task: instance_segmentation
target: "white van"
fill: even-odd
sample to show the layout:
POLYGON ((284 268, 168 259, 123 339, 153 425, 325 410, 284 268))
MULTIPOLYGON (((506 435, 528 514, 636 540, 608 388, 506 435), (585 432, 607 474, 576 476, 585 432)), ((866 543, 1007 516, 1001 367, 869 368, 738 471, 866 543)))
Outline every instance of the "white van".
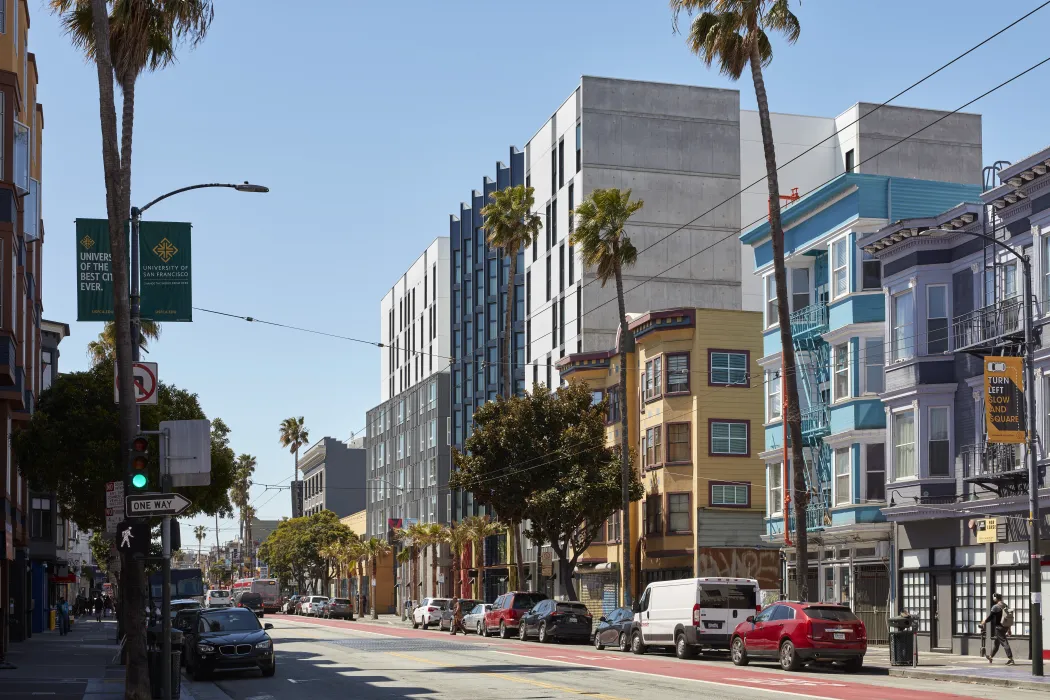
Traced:
POLYGON ((204 607, 211 609, 232 607, 232 598, 229 590, 215 589, 206 591, 204 607))
POLYGON ((662 581, 650 583, 634 606, 634 622, 631 647, 634 654, 644 654, 648 646, 674 647, 678 658, 692 658, 699 649, 728 649, 733 632, 737 625, 761 609, 758 581, 754 579, 714 577, 662 581))

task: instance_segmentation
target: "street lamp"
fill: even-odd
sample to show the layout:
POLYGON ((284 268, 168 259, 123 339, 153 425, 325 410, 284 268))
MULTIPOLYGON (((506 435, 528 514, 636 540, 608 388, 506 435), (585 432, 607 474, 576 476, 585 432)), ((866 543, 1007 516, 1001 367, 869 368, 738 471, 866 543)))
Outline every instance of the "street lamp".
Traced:
POLYGON ((1033 676, 1043 676, 1043 648, 1041 614, 1041 566, 1039 524, 1039 485, 1035 453, 1036 439, 1034 424, 1036 413, 1034 374, 1034 340, 1033 335, 1031 262, 1028 256, 993 236, 983 232, 936 228, 925 231, 929 235, 947 236, 959 233, 983 239, 1003 249, 1019 261, 1023 270, 1023 298, 1022 302, 1025 351, 1024 358, 1028 421, 1027 446, 1029 491, 1030 523, 1029 547, 1030 553, 1030 631, 1032 670, 1033 676))

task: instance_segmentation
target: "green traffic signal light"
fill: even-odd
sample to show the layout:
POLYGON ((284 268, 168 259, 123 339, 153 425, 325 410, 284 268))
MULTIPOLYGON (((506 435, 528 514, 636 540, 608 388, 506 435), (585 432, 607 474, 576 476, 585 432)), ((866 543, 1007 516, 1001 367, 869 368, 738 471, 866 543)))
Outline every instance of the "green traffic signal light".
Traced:
POLYGON ((144 488, 147 484, 147 478, 145 474, 142 473, 138 473, 132 476, 131 483, 136 488, 144 488))
POLYGON ((130 484, 134 490, 141 491, 147 488, 149 480, 147 471, 148 465, 148 451, 149 443, 148 438, 144 435, 139 435, 132 442, 129 467, 130 484))

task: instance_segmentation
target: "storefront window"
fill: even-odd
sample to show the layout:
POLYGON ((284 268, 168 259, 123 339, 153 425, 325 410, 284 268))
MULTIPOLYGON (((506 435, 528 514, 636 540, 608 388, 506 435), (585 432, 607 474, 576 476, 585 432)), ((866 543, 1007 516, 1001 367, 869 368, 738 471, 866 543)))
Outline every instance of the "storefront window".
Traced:
POLYGON ((955 633, 962 635, 975 635, 980 633, 978 625, 984 618, 989 600, 985 570, 955 571, 955 606, 956 612, 955 633))
POLYGON ((911 615, 919 617, 919 632, 930 632, 930 598, 929 575, 925 572, 904 572, 902 578, 903 608, 908 611, 911 615))
POLYGON ((1004 602, 1014 611, 1014 623, 1011 629, 1011 636, 1029 636, 1029 569, 1024 569, 995 570, 995 592, 1002 594, 1004 602))

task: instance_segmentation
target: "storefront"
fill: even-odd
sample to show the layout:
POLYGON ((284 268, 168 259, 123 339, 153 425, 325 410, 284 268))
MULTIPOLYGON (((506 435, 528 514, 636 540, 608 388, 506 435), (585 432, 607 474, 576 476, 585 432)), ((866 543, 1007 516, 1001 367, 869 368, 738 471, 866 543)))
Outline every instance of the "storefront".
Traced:
POLYGON ((600 563, 580 563, 575 574, 575 585, 579 599, 586 605, 595 620, 607 615, 619 607, 620 595, 620 570, 617 562, 604 562, 600 563))

